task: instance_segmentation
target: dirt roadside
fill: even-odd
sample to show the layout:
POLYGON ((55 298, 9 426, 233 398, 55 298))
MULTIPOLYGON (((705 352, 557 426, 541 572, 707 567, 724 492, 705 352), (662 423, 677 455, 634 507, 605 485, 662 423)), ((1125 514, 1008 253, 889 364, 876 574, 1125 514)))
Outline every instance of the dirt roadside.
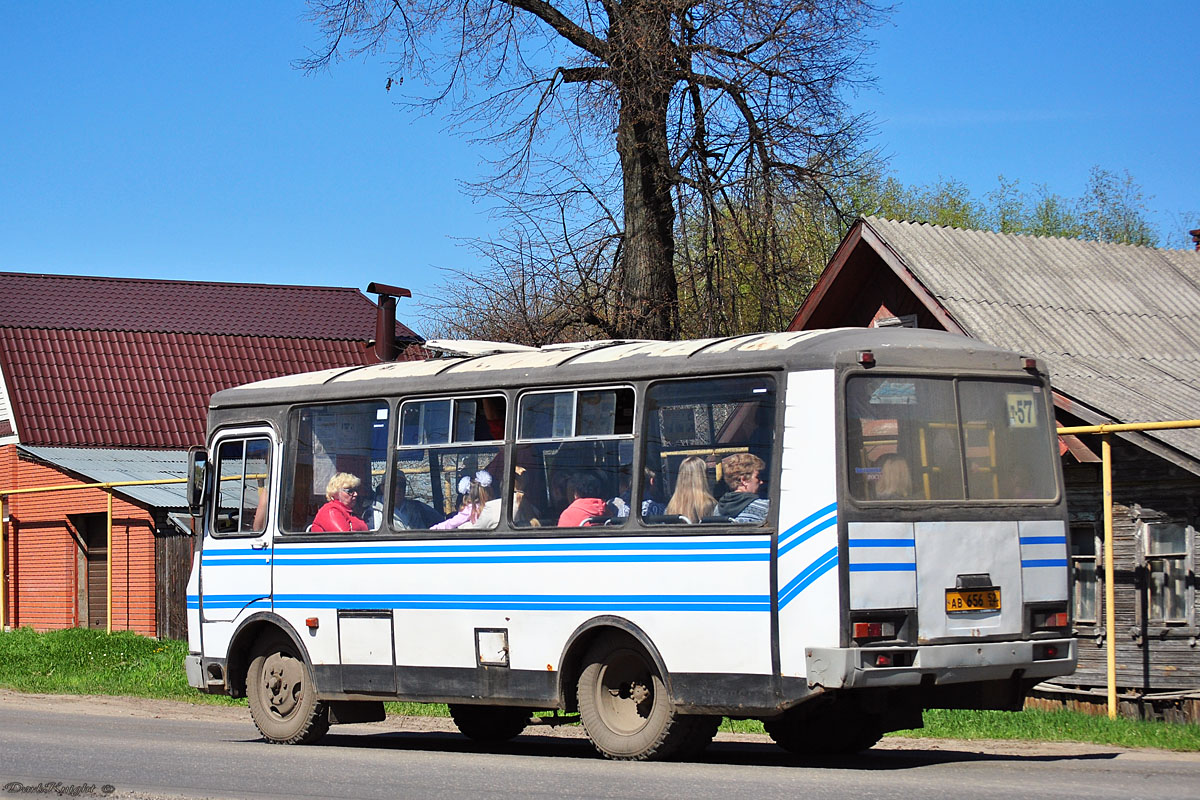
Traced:
MULTIPOLYGON (((180 701, 114 696, 30 694, 0 689, 0 706, 33 708, 46 713, 80 713, 92 715, 182 720, 199 720, 251 724, 245 707, 195 704, 180 701)), ((1199 760, 1200 753, 1183 753, 1146 749, 1132 749, 1084 743, 940 739, 887 737, 874 747, 881 750, 915 750, 1019 756, 1073 756, 1104 753, 1120 758, 1199 760)), ((447 718, 390 716, 386 721, 355 727, 365 732, 457 732, 453 722, 447 718)), ((580 726, 545 726, 527 729, 539 735, 576 738, 585 736, 580 726)), ((769 742, 764 735, 722 732, 715 737, 718 742, 769 742)))

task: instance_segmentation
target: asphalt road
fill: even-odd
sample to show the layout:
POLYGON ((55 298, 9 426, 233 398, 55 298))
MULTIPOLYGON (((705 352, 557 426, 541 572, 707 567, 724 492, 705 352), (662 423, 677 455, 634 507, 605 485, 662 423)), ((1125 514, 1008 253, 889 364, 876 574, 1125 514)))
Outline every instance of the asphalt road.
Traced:
POLYGON ((501 750, 486 753, 472 746, 445 721, 391 719, 378 724, 336 727, 315 747, 284 747, 261 743, 245 709, 188 706, 184 704, 107 698, 52 698, 0 692, 0 798, 78 796, 141 798, 457 798, 461 797, 712 798, 945 798, 955 800, 1038 798, 1200 798, 1200 756, 1069 744, 989 743, 886 739, 879 747, 853 758, 813 760, 792 758, 762 737, 721 735, 698 762, 653 764, 609 762, 598 757, 577 730, 533 728, 501 750))

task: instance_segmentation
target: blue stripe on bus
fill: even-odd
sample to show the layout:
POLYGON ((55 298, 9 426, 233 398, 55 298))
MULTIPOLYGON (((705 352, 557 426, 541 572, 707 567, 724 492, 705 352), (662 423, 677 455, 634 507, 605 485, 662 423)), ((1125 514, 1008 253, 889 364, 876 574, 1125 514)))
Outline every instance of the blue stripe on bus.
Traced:
POLYGON ((1068 567, 1068 561, 1065 559, 1022 559, 1021 564, 1022 568, 1068 567))
MULTIPOLYGON (((552 595, 440 595, 418 594, 374 595, 319 595, 287 594, 275 596, 275 608, 411 609, 468 610, 472 609, 517 610, 577 610, 712 611, 770 611, 769 597, 752 595, 632 595, 628 596, 552 595)), ((214 599, 205 598, 205 605, 216 607, 240 607, 241 601, 218 595, 214 599)))
POLYGON ((916 562, 859 562, 849 564, 849 572, 916 572, 916 562))
POLYGON ((915 539, 870 539, 860 538, 858 539, 848 539, 848 546, 852 548, 860 547, 869 548, 883 548, 894 547, 915 548, 915 539))
POLYGON ((834 502, 820 509, 789 528, 779 536, 780 549, 779 554, 781 555, 825 529, 836 523, 836 513, 837 504, 834 502), (804 530, 809 526, 830 514, 834 515, 808 530, 804 530), (789 541, 795 534, 800 534, 796 539, 789 541))
POLYGON ((276 557, 275 565, 316 566, 402 564, 523 564, 546 563, 651 563, 736 562, 765 562, 770 560, 769 552, 757 553, 659 554, 611 554, 479 556, 419 556, 320 558, 276 557))
POLYGON ((1062 544, 1066 545, 1066 539, 1065 535, 1050 535, 1048 536, 1033 536, 1019 537, 1020 545, 1062 544))
POLYGON ((837 565, 838 559, 838 550, 836 546, 819 557, 784 586, 779 594, 779 608, 782 609, 816 580, 837 565))
MULTIPOLYGON (((427 545, 353 545, 318 547, 306 547, 302 544, 286 545, 276 542, 276 553, 332 555, 370 554, 451 553, 563 551, 586 550, 647 550, 750 549, 769 550, 770 540, 764 537, 750 540, 740 539, 726 542, 706 541, 662 541, 652 542, 636 539, 620 542, 558 542, 507 544, 449 544, 427 545)), ((231 549, 227 550, 205 550, 203 555, 216 557, 245 554, 246 550, 231 549)))

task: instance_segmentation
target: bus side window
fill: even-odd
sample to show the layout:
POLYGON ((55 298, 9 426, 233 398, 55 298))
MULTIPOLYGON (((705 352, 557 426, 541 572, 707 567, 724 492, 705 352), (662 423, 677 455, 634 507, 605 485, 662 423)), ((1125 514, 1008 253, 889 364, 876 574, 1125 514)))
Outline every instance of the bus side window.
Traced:
POLYGON ((221 443, 217 455, 217 496, 213 526, 213 533, 231 535, 263 532, 266 528, 268 508, 271 446, 267 438, 230 439, 221 443))
POLYGON ((494 529, 498 524, 503 494, 501 489, 505 471, 503 446, 507 401, 503 395, 406 401, 401 407, 401 437, 395 456, 391 526, 400 530, 494 529))
POLYGON ((288 428, 287 464, 282 486, 284 498, 280 516, 280 527, 287 532, 308 531, 358 533, 379 530, 383 517, 383 489, 386 470, 388 431, 390 412, 386 403, 378 401, 297 407, 291 411, 288 428))
POLYGON ((527 393, 520 398, 516 454, 512 475, 511 523, 516 527, 585 527, 623 525, 629 514, 633 448, 634 390, 626 387, 527 393))
POLYGON ((647 393, 643 465, 637 501, 641 519, 647 524, 727 524, 731 521, 761 523, 769 506, 766 483, 770 464, 774 462, 775 382, 771 377, 755 375, 712 379, 665 381, 653 384, 647 393), (727 479, 731 464, 738 474, 735 487, 727 479))

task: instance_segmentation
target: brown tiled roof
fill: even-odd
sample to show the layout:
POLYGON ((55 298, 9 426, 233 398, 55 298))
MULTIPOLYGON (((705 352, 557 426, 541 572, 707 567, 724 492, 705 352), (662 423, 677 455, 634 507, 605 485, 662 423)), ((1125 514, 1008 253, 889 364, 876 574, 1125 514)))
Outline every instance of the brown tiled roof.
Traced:
MULTIPOLYGON (((194 333, 315 339, 353 339, 366 341, 374 338, 375 304, 355 288, 292 286, 7 273, 0 273, 0 326, 36 328, 67 328, 79 330, 115 330, 169 333, 194 333)), ((415 342, 421 338, 405 326, 397 323, 397 337, 415 342)))
MULTIPOLYGON (((182 448, 203 442, 208 398, 218 390, 261 379, 326 368, 374 363, 376 359, 367 342, 374 338, 376 305, 355 289, 54 276, 0 273, 0 360, 21 442, 28 445, 88 447, 182 448)), ((406 326, 396 325, 399 338, 418 338, 406 326)))

